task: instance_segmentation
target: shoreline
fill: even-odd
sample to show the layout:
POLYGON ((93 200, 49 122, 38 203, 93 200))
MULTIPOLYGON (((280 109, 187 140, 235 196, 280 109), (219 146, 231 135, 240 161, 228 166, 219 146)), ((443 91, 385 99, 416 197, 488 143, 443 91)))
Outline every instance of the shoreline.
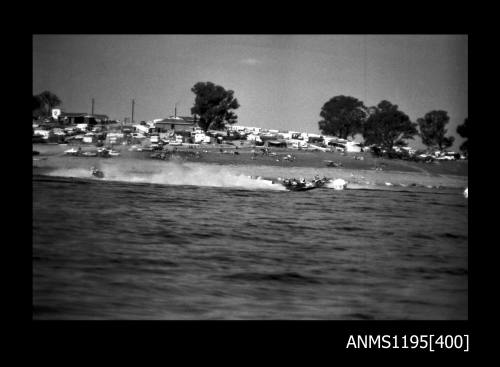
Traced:
MULTIPOLYGON (((367 153, 354 153, 343 155, 339 153, 298 151, 289 149, 273 149, 274 156, 253 155, 250 148, 238 149, 239 155, 231 154, 236 149, 202 146, 196 149, 181 147, 175 147, 180 156, 165 160, 149 158, 152 152, 130 151, 128 145, 114 146, 113 149, 120 152, 120 156, 111 158, 89 157, 77 157, 64 155, 64 150, 70 149, 72 145, 58 145, 34 144, 32 149, 41 153, 33 157, 33 174, 48 174, 57 170, 78 170, 86 173, 93 166, 112 172, 120 171, 129 175, 137 171, 147 175, 158 174, 164 171, 178 171, 178 166, 196 170, 205 170, 207 175, 229 174, 233 175, 258 176, 265 178, 291 177, 311 179, 316 175, 335 179, 341 178, 355 185, 363 185, 390 186, 394 185, 407 186, 417 185, 437 188, 441 187, 462 188, 468 187, 467 161, 459 161, 443 162, 438 165, 413 162, 391 160, 384 158, 373 158, 367 153), (342 167, 335 168, 326 166, 325 159, 342 163, 342 167), (198 159, 192 155, 182 158, 182 152, 196 152, 200 152, 198 159), (281 159, 289 153, 297 158, 292 162, 281 159), (353 156, 363 156, 364 160, 356 160, 353 156), (374 170, 376 166, 384 168, 381 170, 374 170)), ((82 151, 95 150, 95 146, 82 146, 82 151)), ((182 170, 176 173, 182 175, 182 170)))

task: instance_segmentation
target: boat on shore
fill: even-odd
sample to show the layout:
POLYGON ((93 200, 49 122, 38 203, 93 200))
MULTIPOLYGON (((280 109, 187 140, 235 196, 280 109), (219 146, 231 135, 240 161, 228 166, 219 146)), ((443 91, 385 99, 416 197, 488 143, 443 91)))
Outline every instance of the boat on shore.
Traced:
POLYGON ((65 150, 64 153, 65 155, 69 155, 76 156, 80 154, 81 152, 81 148, 75 149, 77 148, 70 148, 72 149, 65 150))
POLYGON ((99 157, 108 158, 115 156, 119 156, 120 154, 119 152, 112 149, 106 148, 98 148, 97 150, 97 154, 99 157))

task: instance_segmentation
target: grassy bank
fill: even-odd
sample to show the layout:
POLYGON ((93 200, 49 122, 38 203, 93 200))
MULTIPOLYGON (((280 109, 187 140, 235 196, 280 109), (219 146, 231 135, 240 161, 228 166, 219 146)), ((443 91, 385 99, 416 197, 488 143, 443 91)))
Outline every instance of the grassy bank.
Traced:
MULTIPOLYGON (((306 167, 324 170, 333 174, 338 169, 355 171, 359 170, 368 171, 377 169, 387 172, 400 172, 417 173, 427 176, 452 175, 457 176, 468 176, 468 161, 443 161, 431 163, 415 162, 383 158, 375 158, 369 153, 349 153, 345 154, 338 152, 302 151, 284 148, 275 148, 271 150, 272 155, 263 155, 260 148, 245 147, 237 149, 233 146, 225 145, 208 145, 196 148, 180 147, 167 147, 171 151, 175 149, 175 155, 178 161, 187 161, 201 163, 229 165, 264 166, 270 166, 278 168, 306 167), (326 166, 329 160, 341 164, 340 168, 326 166), (293 161, 283 159, 287 154, 294 157, 293 161)), ((71 146, 64 145, 34 144, 32 149, 41 153, 36 158, 42 159, 35 162, 37 166, 46 166, 75 158, 64 156, 64 151, 71 146)), ((121 157, 105 159, 127 159, 125 158, 154 160, 150 158, 152 152, 144 151, 130 151, 130 146, 124 145, 117 145, 112 148, 121 152, 121 157)), ((96 150, 95 145, 82 146, 83 151, 96 150)), ((86 162, 94 161, 98 162, 100 158, 83 158, 77 158, 86 162)))

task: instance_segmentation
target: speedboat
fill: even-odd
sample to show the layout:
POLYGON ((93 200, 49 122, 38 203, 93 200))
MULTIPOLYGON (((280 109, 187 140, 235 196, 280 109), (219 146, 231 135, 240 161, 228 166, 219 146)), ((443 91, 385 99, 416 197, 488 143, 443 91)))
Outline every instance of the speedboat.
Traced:
POLYGON ((104 177, 104 173, 100 170, 94 167, 91 167, 91 174, 95 177, 99 178, 103 178, 104 177))
POLYGON ((290 191, 307 191, 318 188, 317 186, 304 186, 292 185, 290 186, 286 186, 286 188, 290 191))
POLYGON ((330 181, 331 180, 325 177, 321 179, 317 176, 312 182, 315 186, 319 188, 324 186, 326 183, 330 181))
POLYGON ((285 179, 282 184, 286 187, 285 188, 291 191, 306 191, 314 189, 320 187, 315 184, 315 183, 311 182, 307 182, 306 183, 304 179, 299 180, 291 179, 285 179))

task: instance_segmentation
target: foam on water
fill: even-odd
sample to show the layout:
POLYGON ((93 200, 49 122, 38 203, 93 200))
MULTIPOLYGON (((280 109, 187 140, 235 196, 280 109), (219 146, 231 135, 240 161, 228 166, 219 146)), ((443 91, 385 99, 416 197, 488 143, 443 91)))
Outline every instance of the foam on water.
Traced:
POLYGON ((89 169, 81 168, 57 168, 46 173, 47 175, 52 176, 62 177, 83 178, 92 178, 91 174, 89 169))
MULTIPOLYGON (((286 174, 286 172, 273 172, 265 170, 261 172, 248 170, 241 167, 194 163, 168 162, 141 164, 137 162, 123 161, 115 161, 113 162, 101 162, 97 167, 104 172, 104 178, 98 178, 91 175, 90 168, 76 167, 57 168, 45 173, 52 176, 91 179, 105 181, 112 181, 136 183, 145 183, 169 185, 186 185, 216 187, 239 188, 254 190, 287 190, 284 186, 278 183, 274 183, 277 177, 272 180, 266 179, 258 179, 254 177, 263 177, 259 174, 286 174)), ((389 183, 385 181, 369 181, 362 177, 358 177, 343 175, 347 180, 339 177, 331 179, 323 188, 338 190, 344 189, 351 190, 386 190, 415 189, 419 190, 423 188, 434 189, 438 187, 421 184, 414 184, 414 189, 408 184, 400 182, 389 183)))
POLYGON ((188 185, 218 187, 273 190, 286 190, 282 185, 276 182, 284 178, 303 177, 308 181, 312 180, 315 176, 327 177, 331 180, 324 188, 335 190, 334 181, 342 179, 347 182, 345 189, 352 190, 360 189, 365 190, 433 190, 445 188, 464 190, 467 185, 467 177, 435 176, 394 172, 379 172, 364 170, 354 171, 350 170, 303 167, 282 167, 247 165, 224 165, 193 162, 122 159, 113 160, 78 160, 57 162, 57 169, 45 164, 44 174, 54 176, 138 183, 147 183, 173 185, 188 185), (95 166, 104 172, 104 179, 94 177, 90 174, 90 166, 95 166), (255 177, 263 177, 267 179, 256 180, 255 177))
POLYGON ((229 187, 253 189, 286 190, 283 186, 278 184, 274 184, 268 180, 256 180, 244 174, 233 172, 224 166, 212 165, 189 164, 174 162, 168 162, 158 165, 139 167, 135 164, 130 164, 126 162, 116 162, 110 163, 102 163, 100 168, 104 174, 104 179, 93 177, 88 169, 82 168, 59 168, 47 173, 52 176, 81 178, 102 180, 107 181, 118 181, 136 183, 146 183, 176 185, 189 185, 219 187, 229 187))

